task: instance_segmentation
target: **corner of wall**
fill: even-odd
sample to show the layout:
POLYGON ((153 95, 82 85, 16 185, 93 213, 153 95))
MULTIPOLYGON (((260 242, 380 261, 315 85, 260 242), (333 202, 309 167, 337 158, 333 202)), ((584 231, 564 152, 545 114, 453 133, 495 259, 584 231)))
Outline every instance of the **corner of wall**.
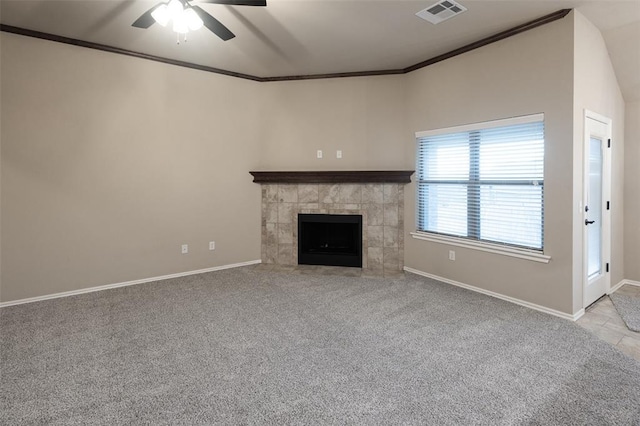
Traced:
POLYGON ((611 286, 624 278, 624 198, 623 194, 624 178, 624 147, 625 105, 609 55, 605 42, 598 28, 592 23, 578 10, 574 10, 569 16, 572 20, 574 41, 573 56, 573 218, 572 223, 573 245, 572 255, 573 311, 577 312, 583 308, 583 214, 582 210, 583 194, 583 170, 585 110, 593 111, 612 120, 612 139, 616 141, 612 151, 612 162, 611 201, 616 210, 612 209, 611 262, 611 286))
POLYGON ((640 100, 625 104, 625 152, 624 175, 624 197, 625 201, 624 208, 624 279, 640 282, 640 247, 640 167, 637 166, 640 162, 640 100))

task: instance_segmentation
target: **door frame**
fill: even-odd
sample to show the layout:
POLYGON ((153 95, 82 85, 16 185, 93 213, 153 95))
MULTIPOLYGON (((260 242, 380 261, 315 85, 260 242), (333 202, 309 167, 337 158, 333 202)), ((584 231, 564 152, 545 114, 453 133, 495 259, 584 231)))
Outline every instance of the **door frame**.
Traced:
MULTIPOLYGON (((611 181, 612 171, 611 164, 612 162, 611 147, 604 144, 611 140, 612 130, 612 120, 607 117, 586 109, 584 111, 583 136, 582 141, 583 145, 582 172, 582 212, 581 216, 582 236, 582 258, 583 262, 582 275, 582 307, 587 309, 588 304, 586 298, 587 293, 586 289, 589 282, 588 272, 587 227, 584 222, 587 218, 587 213, 583 207, 587 204, 588 192, 589 154, 589 147, 591 135, 588 128, 588 120, 590 119, 601 123, 606 126, 606 132, 603 142, 603 149, 602 192, 602 202, 611 201, 611 181)), ((609 267, 604 273, 605 287, 605 294, 609 294, 611 287, 611 210, 603 209, 602 220, 602 257, 609 267)))

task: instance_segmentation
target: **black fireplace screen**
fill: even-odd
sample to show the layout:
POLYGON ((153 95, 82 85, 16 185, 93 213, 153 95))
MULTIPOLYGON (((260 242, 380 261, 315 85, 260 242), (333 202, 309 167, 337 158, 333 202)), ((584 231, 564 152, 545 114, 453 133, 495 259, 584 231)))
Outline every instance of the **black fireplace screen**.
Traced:
POLYGON ((357 215, 300 214, 298 214, 298 264, 362 267, 362 215, 357 215))

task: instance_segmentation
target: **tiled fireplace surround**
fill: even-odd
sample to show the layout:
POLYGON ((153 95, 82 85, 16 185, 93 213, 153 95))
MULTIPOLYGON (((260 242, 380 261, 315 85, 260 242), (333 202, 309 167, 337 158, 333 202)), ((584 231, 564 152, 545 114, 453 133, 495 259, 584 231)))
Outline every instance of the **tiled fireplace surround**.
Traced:
POLYGON ((270 183, 262 185, 262 262, 267 264, 298 265, 298 214, 355 214, 362 215, 362 238, 363 272, 374 274, 398 273, 403 268, 404 246, 404 183, 270 183))

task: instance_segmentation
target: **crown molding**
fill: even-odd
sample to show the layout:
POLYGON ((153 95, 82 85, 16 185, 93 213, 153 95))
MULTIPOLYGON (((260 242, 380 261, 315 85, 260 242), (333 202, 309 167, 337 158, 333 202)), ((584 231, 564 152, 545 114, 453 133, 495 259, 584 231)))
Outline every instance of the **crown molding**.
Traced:
POLYGON ((0 31, 36 38, 124 55, 207 72, 260 82, 271 82, 339 78, 406 74, 411 72, 462 54, 516 35, 563 18, 570 13, 572 9, 562 9, 552 13, 461 47, 405 68, 398 69, 322 74, 262 77, 186 62, 97 43, 37 31, 8 25, 0 24, 0 31))

